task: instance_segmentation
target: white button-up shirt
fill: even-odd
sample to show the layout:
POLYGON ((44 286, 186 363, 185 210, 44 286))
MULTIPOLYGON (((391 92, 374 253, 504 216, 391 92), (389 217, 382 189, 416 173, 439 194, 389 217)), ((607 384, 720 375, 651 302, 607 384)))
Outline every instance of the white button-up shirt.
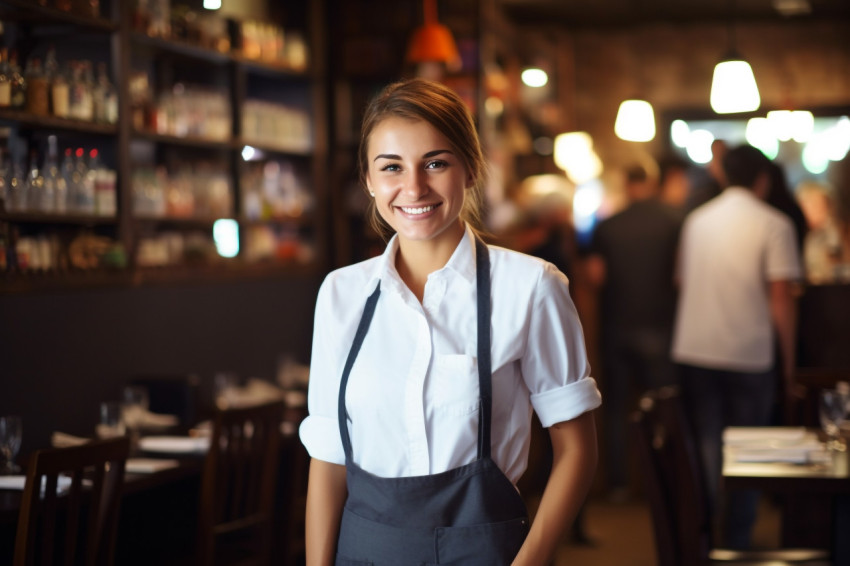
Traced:
POLYGON ((758 198, 751 190, 740 187, 729 187, 716 197, 693 211, 686 220, 682 231, 678 272, 681 283, 671 357, 677 362, 702 367, 748 372, 766 371, 774 361, 774 337, 768 290, 768 282, 784 280, 795 281, 801 277, 801 267, 792 223, 786 216, 758 198))
MULTIPOLYGON (((309 415, 300 427, 301 439, 311 457, 338 464, 346 462, 338 427, 337 408, 340 377, 366 301, 380 279, 381 293, 370 328, 350 375, 345 397, 354 461, 362 469, 384 478, 435 474, 473 462, 477 458, 478 405, 476 276, 474 238, 469 230, 444 268, 429 275, 421 304, 401 280, 394 266, 398 243, 394 236, 383 255, 330 273, 320 288, 316 308, 308 400, 309 415)), ((600 405, 601 397, 589 369, 581 326, 569 293, 567 278, 551 264, 524 254, 490 245, 491 276, 492 458, 512 482, 517 482, 527 465, 532 406, 544 427, 574 418, 600 405)))

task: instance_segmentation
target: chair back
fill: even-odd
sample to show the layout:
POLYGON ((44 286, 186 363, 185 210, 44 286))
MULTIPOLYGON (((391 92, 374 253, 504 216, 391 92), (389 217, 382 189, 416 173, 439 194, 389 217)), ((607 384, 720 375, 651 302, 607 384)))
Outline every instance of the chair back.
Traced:
POLYGON ((664 431, 667 446, 664 455, 667 478, 667 486, 670 491, 675 512, 679 551, 685 564, 696 564, 708 560, 712 545, 712 527, 708 492, 700 463, 696 439, 690 421, 687 419, 678 388, 673 386, 659 388, 655 393, 656 401, 656 416, 660 429, 664 431))
POLYGON ((244 539, 239 539, 241 559, 248 554, 254 556, 257 564, 269 564, 271 552, 271 531, 274 519, 275 493, 280 456, 281 423, 284 407, 282 400, 249 407, 220 409, 214 409, 211 443, 206 458, 202 480, 199 521, 199 564, 214 564, 218 556, 224 556, 227 552, 220 552, 226 539, 245 535, 244 539))
POLYGON ((666 431, 660 428, 655 419, 656 402, 654 396, 646 395, 640 399, 639 408, 631 415, 631 427, 637 449, 639 465, 645 486, 645 490, 649 501, 654 533, 657 561, 658 566, 678 566, 683 563, 679 560, 678 536, 676 525, 676 517, 672 495, 667 485, 668 475, 664 469, 664 452, 669 449, 666 431))
POLYGON ((80 446, 40 450, 33 455, 28 464, 26 481, 20 508, 13 565, 18 566, 52 566, 57 563, 65 565, 107 566, 113 563, 120 500, 126 461, 129 450, 129 438, 121 437, 99 441, 94 441, 80 446), (66 478, 70 479, 70 485, 64 489, 66 478))

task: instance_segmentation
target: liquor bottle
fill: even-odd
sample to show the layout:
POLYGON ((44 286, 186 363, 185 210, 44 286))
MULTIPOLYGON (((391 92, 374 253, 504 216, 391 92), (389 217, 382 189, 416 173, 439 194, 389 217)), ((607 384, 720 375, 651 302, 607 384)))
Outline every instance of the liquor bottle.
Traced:
POLYGON ((7 51, 5 47, 0 50, 0 107, 9 107, 11 104, 11 80, 9 72, 9 67, 7 57, 7 51))
POLYGON ((19 109, 23 109, 26 103, 27 89, 26 81, 20 71, 17 58, 17 52, 13 50, 10 55, 9 62, 11 85, 11 96, 10 100, 12 108, 19 109))
POLYGON ((35 116, 47 116, 49 112, 49 87, 47 79, 43 71, 40 58, 30 58, 27 63, 24 75, 27 84, 26 101, 25 105, 26 111, 35 116))
POLYGON ((7 210, 11 212, 22 212, 26 210, 25 176, 23 171, 23 167, 19 159, 16 158, 11 161, 11 167, 7 189, 8 202, 7 205, 7 210))
MULTIPOLYGON (((95 213, 94 204, 94 177, 89 174, 91 167, 86 163, 85 156, 85 152, 83 148, 78 148, 76 151, 75 170, 74 177, 78 184, 79 208, 80 213, 86 215, 91 215, 95 213)), ((95 151, 94 157, 95 165, 97 155, 95 151)))
POLYGON ((42 200, 43 186, 43 178, 38 167, 37 152, 32 149, 30 156, 29 166, 24 187, 25 195, 25 210, 34 211, 39 211, 42 200))
POLYGON ((93 117, 93 99, 90 84, 86 79, 86 62, 78 61, 72 62, 72 70, 71 81, 69 87, 69 116, 72 118, 85 121, 91 121, 93 117))
POLYGON ((51 46, 48 51, 45 60, 45 72, 50 88, 50 106, 52 115, 62 118, 67 118, 69 111, 68 107, 69 101, 69 88, 68 83, 57 60, 55 48, 51 46))
POLYGON ((67 211, 70 213, 80 213, 80 208, 79 204, 80 198, 79 179, 77 178, 75 164, 73 156, 73 152, 71 148, 66 148, 65 155, 62 163, 61 172, 62 176, 65 182, 67 193, 67 211))
POLYGON ((56 136, 52 135, 48 137, 48 149, 45 159, 43 170, 44 185, 42 211, 63 214, 67 212, 67 189, 65 181, 60 173, 57 160, 58 156, 56 144, 56 136))
POLYGON ((98 64, 98 78, 94 90, 94 117, 97 122, 111 124, 117 123, 118 105, 117 93, 108 76, 106 68, 106 64, 102 62, 98 64))

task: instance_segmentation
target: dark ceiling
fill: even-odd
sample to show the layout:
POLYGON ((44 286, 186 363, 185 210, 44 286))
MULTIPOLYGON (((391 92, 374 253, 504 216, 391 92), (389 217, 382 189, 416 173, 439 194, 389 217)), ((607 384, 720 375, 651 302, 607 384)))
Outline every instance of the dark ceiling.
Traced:
POLYGON ((734 17, 735 21, 778 21, 798 19, 844 19, 850 21, 850 0, 498 0, 508 17, 517 24, 538 25, 563 25, 583 28, 625 26, 664 22, 680 23, 695 22, 727 22, 734 17))

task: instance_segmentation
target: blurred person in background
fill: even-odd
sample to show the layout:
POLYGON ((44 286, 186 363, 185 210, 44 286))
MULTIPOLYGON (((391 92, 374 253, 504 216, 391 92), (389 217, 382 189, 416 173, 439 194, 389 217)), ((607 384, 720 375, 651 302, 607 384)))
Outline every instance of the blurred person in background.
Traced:
POLYGON ((808 229, 806 218, 788 183, 785 169, 780 163, 770 162, 770 181, 765 202, 782 212, 790 219, 794 227, 798 248, 798 252, 802 255, 804 243, 808 229))
POLYGON ((677 266, 680 288, 672 351, 673 359, 679 364, 683 403, 695 433, 713 518, 723 526, 722 542, 733 548, 748 548, 756 513, 759 493, 739 491, 727 494, 725 510, 718 511, 722 456, 722 430, 728 426, 762 426, 770 424, 777 390, 792 394, 796 338, 796 283, 802 275, 794 227, 787 216, 764 202, 770 186, 771 164, 767 157, 753 146, 743 145, 730 150, 723 161, 728 187, 718 196, 690 213, 683 224, 677 266), (779 347, 783 387, 776 384, 775 339, 779 347))
POLYGON ((715 139, 711 144, 711 159, 704 168, 694 168, 690 171, 691 179, 691 187, 685 207, 687 211, 691 211, 719 195, 722 190, 726 185, 726 180, 723 168, 723 160, 728 150, 728 143, 722 139, 715 139))
POLYGON ((675 212, 684 217, 686 200, 691 191, 691 180, 689 174, 690 167, 687 161, 676 155, 672 154, 659 159, 659 199, 675 212))
POLYGON ((803 258, 807 280, 815 285, 835 282, 837 269, 841 262, 843 244, 833 196, 829 186, 815 182, 806 182, 800 185, 796 196, 806 221, 808 229, 803 248, 803 258))
POLYGON ((605 465, 609 498, 614 501, 626 500, 629 494, 628 416, 635 401, 646 390, 672 384, 676 381, 674 368, 669 355, 676 296, 674 285, 674 264, 681 221, 680 215, 659 200, 659 187, 648 175, 643 166, 635 165, 624 170, 627 205, 625 209, 600 222, 595 229, 585 266, 589 282, 599 290, 600 326, 600 346, 602 369, 601 383, 606 402, 602 410, 605 465))

